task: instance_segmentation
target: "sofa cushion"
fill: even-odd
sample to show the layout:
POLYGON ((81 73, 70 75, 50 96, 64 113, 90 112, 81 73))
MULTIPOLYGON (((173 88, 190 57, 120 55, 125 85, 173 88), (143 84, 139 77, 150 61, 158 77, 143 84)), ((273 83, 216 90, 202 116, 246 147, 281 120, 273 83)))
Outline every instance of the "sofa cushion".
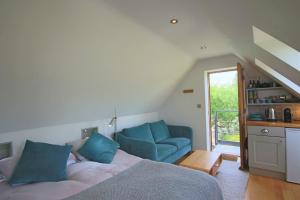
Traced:
POLYGON ((166 124, 163 120, 161 120, 156 122, 150 123, 150 125, 152 134, 155 141, 156 142, 158 142, 165 139, 170 138, 170 134, 168 128, 166 124))
POLYGON ((174 138, 168 138, 158 142, 158 143, 163 144, 168 144, 176 146, 178 150, 191 143, 191 140, 187 138, 181 137, 178 137, 174 138))
POLYGON ((111 163, 116 153, 119 146, 116 142, 98 133, 93 133, 91 136, 78 151, 78 153, 87 159, 93 161, 101 163, 111 163))
POLYGON ((148 123, 144 123, 146 124, 142 124, 142 125, 130 128, 127 128, 123 130, 123 134, 128 137, 130 137, 142 140, 154 143, 154 139, 152 135, 150 127, 148 123))
POLYGON ((67 165, 67 161, 71 151, 71 146, 67 145, 63 146, 37 142, 34 142, 27 140, 22 154, 20 159, 9 181, 10 185, 18 185, 31 183, 46 182, 61 181, 67 179, 67 173, 66 169, 67 165))
POLYGON ((173 145, 165 144, 157 144, 157 151, 158 161, 162 161, 169 156, 177 151, 177 147, 173 145))

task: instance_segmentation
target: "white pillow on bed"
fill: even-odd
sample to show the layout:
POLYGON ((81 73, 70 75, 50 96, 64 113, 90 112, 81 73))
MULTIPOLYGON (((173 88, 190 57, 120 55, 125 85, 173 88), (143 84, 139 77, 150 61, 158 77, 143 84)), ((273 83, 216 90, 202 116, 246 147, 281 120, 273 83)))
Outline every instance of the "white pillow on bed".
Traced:
POLYGON ((14 157, 8 157, 10 158, 5 158, 1 160, 0 161, 0 172, 8 179, 10 178, 13 172, 18 160, 18 158, 14 157))
POLYGON ((67 161, 67 167, 72 164, 75 164, 76 162, 76 156, 71 152, 67 161))
POLYGON ((72 147, 71 152, 72 150, 72 152, 76 157, 79 161, 86 161, 87 159, 80 155, 77 151, 84 145, 88 138, 84 138, 86 139, 80 139, 70 142, 65 143, 68 145, 71 145, 72 147))

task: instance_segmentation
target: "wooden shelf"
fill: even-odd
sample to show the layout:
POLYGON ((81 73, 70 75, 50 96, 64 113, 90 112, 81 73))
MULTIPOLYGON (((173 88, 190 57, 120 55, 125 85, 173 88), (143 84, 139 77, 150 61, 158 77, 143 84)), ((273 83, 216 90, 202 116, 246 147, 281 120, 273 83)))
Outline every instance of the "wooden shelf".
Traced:
POLYGON ((284 102, 286 103, 260 103, 246 104, 249 106, 261 106, 276 105, 289 105, 296 104, 300 104, 299 102, 288 103, 284 102))
POLYGON ((248 88, 245 90, 250 91, 255 90, 259 91, 270 90, 277 90, 284 89, 284 87, 269 87, 265 88, 248 88))

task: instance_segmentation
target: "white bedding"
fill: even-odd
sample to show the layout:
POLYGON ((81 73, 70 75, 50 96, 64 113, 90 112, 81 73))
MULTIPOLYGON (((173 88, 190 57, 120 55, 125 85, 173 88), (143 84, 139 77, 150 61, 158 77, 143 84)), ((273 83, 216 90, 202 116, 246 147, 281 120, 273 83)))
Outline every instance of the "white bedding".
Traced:
POLYGON ((67 197, 78 193, 86 189, 111 177, 127 169, 142 160, 141 158, 128 154, 122 150, 118 150, 111 164, 103 164, 89 161, 85 161, 68 166, 67 170, 69 180, 65 181, 57 182, 48 182, 32 184, 14 187, 9 186, 6 182, 0 183, 0 200, 54 200, 63 199, 67 197))

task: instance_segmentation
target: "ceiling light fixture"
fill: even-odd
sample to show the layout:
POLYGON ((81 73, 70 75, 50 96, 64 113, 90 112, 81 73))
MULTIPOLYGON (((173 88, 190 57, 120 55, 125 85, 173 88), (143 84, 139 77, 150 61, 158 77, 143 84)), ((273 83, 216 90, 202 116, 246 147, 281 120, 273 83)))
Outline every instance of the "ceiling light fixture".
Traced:
POLYGON ((171 25, 172 24, 177 24, 178 23, 178 19, 174 19, 176 18, 170 20, 171 25))

